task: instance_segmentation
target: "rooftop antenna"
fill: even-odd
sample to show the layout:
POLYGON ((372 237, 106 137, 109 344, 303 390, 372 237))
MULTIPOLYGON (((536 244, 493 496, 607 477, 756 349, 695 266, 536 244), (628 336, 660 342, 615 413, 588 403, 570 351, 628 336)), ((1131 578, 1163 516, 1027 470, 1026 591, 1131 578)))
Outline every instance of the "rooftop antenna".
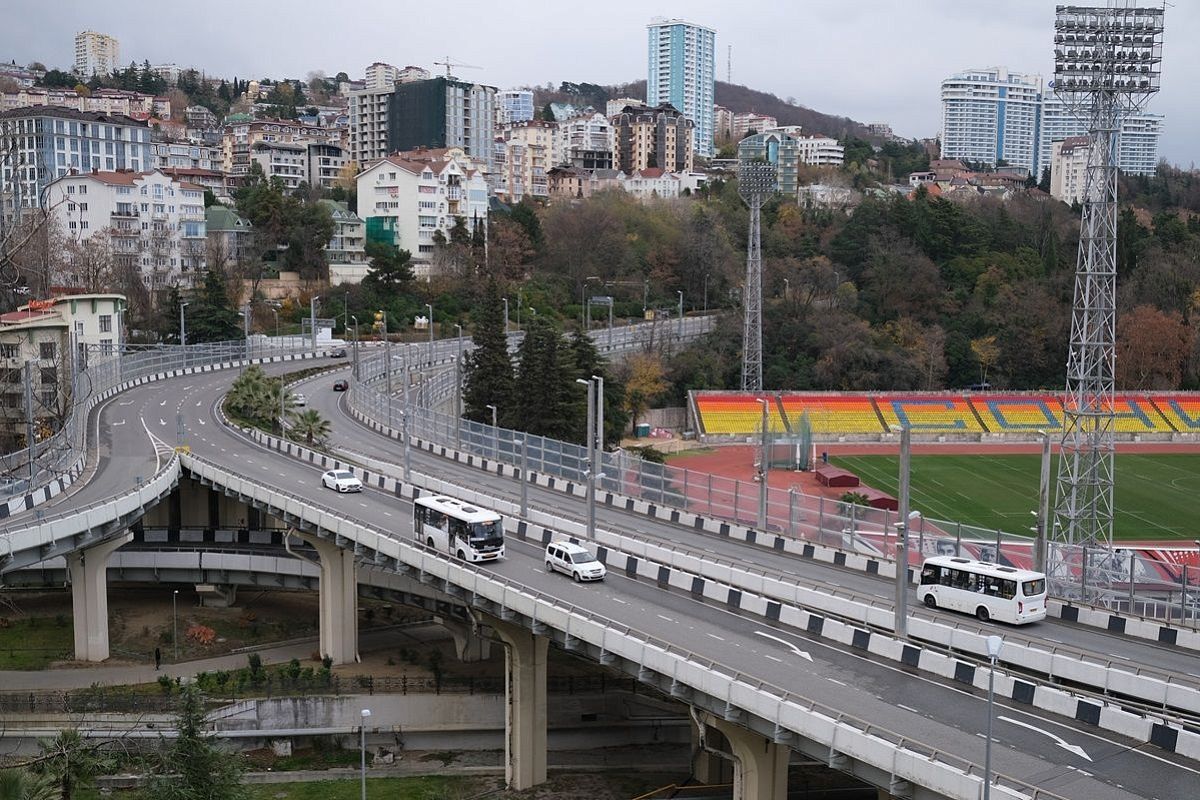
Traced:
POLYGON ((445 66, 446 70, 446 78, 450 79, 454 78, 451 72, 451 68, 482 69, 482 67, 463 63, 453 62, 448 54, 443 61, 438 61, 432 62, 438 66, 445 66))
POLYGON ((732 83, 731 75, 732 75, 731 67, 732 49, 731 43, 727 48, 727 83, 732 83))

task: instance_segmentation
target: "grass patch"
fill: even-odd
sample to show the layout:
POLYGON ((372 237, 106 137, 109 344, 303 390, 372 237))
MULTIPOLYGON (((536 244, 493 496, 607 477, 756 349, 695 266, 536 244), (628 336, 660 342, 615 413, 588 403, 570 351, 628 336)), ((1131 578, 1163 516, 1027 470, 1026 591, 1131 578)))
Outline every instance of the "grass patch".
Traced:
MULTIPOLYGON (((911 465, 911 506, 932 519, 955 521, 987 529, 1030 536, 1039 492, 1040 455, 913 455, 911 465)), ((1115 457, 1114 539, 1194 540, 1195 498, 1200 494, 1200 454, 1124 454, 1115 457)), ((898 456, 839 456, 830 458, 834 464, 856 473, 864 483, 894 495, 898 492, 898 456)), ((1051 466, 1051 482, 1057 477, 1057 456, 1051 466)))
MULTIPOLYGON (((472 797, 493 787, 494 779, 472 777, 423 776, 399 778, 367 778, 368 796, 396 800, 442 800, 472 797)), ((360 784, 358 780, 337 780, 246 785, 248 800, 360 800, 360 784)), ((103 795, 92 786, 75 791, 76 800, 101 800, 102 796, 123 800, 154 800, 145 790, 116 791, 103 795)))
POLYGON ((61 615, 55 617, 35 616, 6 619, 7 625, 0 625, 0 670, 38 670, 46 668, 53 662, 71 658, 73 651, 73 630, 70 617, 61 615))

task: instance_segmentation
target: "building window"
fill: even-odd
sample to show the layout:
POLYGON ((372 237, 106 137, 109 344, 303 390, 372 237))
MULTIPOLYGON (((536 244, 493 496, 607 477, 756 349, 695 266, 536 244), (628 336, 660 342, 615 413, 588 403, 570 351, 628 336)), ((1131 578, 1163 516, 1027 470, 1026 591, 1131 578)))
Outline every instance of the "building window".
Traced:
POLYGON ((57 385, 57 371, 56 367, 41 367, 41 383, 44 385, 57 385))
POLYGON ((10 359, 18 356, 18 344, 0 344, 0 358, 10 359))
POLYGON ((110 332, 112 331, 112 315, 99 315, 99 331, 103 333, 110 332))
POLYGON ((56 348, 56 343, 52 341, 42 342, 39 345, 39 357, 44 360, 51 360, 55 358, 56 348))
POLYGON ((49 409, 53 409, 56 404, 57 394, 57 388, 42 388, 40 395, 40 402, 42 406, 49 409))

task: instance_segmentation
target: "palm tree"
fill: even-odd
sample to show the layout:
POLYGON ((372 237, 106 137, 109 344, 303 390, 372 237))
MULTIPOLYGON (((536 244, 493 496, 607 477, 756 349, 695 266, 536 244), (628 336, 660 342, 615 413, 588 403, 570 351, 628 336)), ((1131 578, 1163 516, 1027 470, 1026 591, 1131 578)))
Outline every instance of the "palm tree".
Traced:
POLYGON ((55 800, 57 793, 56 788, 48 776, 34 773, 26 769, 16 768, 0 770, 0 800, 55 800))
POLYGON ((308 409, 292 415, 291 428, 291 438, 296 439, 303 438, 306 444, 312 445, 316 442, 324 442, 331 432, 331 425, 329 421, 324 419, 319 412, 314 409, 308 409))

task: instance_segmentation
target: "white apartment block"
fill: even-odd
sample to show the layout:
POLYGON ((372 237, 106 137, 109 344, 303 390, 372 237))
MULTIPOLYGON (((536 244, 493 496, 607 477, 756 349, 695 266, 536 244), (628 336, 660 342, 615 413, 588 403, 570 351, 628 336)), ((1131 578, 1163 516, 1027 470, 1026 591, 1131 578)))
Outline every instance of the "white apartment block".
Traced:
POLYGON ((633 98, 618 98, 606 101, 605 117, 610 118, 615 115, 620 114, 625 107, 630 106, 640 107, 647 104, 643 99, 633 98))
POLYGON ((223 152, 220 146, 203 144, 195 142, 151 142, 152 160, 149 169, 193 169, 209 171, 220 171, 223 166, 223 152))
POLYGON ((1054 142, 1051 146, 1050 168, 1051 170, 1050 193, 1052 197, 1068 204, 1083 203, 1086 191, 1086 172, 1091 142, 1090 136, 1077 136, 1054 142))
POLYGON ((496 125, 500 126, 524 122, 535 118, 532 90, 514 89, 512 90, 496 91, 495 102, 496 125))
POLYGON ((349 162, 347 151, 339 145, 324 143, 308 143, 307 148, 307 180, 310 186, 319 187, 325 189, 333 188, 341 177, 343 171, 349 162))
POLYGON ((388 112, 389 101, 394 91, 394 85, 383 88, 368 88, 349 92, 348 100, 349 114, 349 147, 351 160, 361 166, 384 157, 389 154, 388 135, 388 112))
POLYGON ((200 283, 205 267, 206 221, 202 186, 180 182, 158 171, 146 172, 98 172, 60 177, 46 188, 48 207, 66 235, 76 240, 84 240, 100 234, 106 235, 115 266, 137 266, 144 283, 152 292, 173 286, 190 287, 200 283))
POLYGON ((487 225, 489 191, 482 169, 459 148, 409 151, 391 155, 370 165, 357 176, 358 207, 369 228, 390 232, 394 245, 411 252, 414 275, 421 279, 430 279, 435 250, 434 237, 438 231, 448 240, 457 218, 462 218, 470 231, 474 225, 487 225))
POLYGON ((573 165, 588 169, 606 169, 612 167, 612 153, 613 133, 608 118, 598 113, 581 115, 558 123, 553 158, 554 165, 573 165))
POLYGON ((107 75, 121 66, 119 41, 114 37, 93 31, 82 31, 75 36, 74 74, 85 79, 97 74, 107 75))
POLYGON ((731 115, 730 129, 733 141, 739 141, 749 135, 751 131, 761 133, 778 127, 777 119, 772 116, 758 114, 751 112, 740 112, 731 115))
POLYGON ((294 191, 307 180, 307 145, 280 142, 260 141, 251 146, 251 160, 261 166, 266 181, 279 178, 287 192, 294 191))
POLYGON ((715 42, 716 30, 677 19, 671 20, 656 18, 648 26, 648 65, 646 106, 655 107, 668 103, 693 122, 693 153, 704 158, 714 155, 715 42))
POLYGON ((618 180, 624 191, 642 201, 653 199, 667 199, 679 197, 682 185, 679 174, 670 173, 658 168, 651 168, 637 171, 630 175, 619 175, 618 180))
POLYGON ((1037 171, 1039 156, 1039 126, 1041 115, 1043 83, 1040 75, 1013 73, 1002 67, 968 70, 945 79, 941 85, 942 114, 941 153, 943 159, 957 159, 994 165, 1001 159, 1011 166, 1023 168, 1031 174, 1037 171))
POLYGON ((365 251, 366 234, 364 221, 349 210, 345 203, 324 199, 319 201, 329 212, 335 224, 335 231, 325 250, 329 265, 330 281, 331 286, 361 283, 368 270, 368 261, 365 251))
POLYGON ((151 131, 146 123, 125 116, 85 112, 54 106, 35 106, 0 112, 0 141, 11 147, 12 154, 6 162, 0 162, 0 213, 11 213, 16 202, 27 208, 43 207, 43 192, 52 180, 65 176, 71 171, 82 172, 150 169, 153 162, 151 150, 151 131))
POLYGON ((400 71, 397 67, 381 62, 375 62, 365 68, 364 88, 369 90, 374 89, 391 89, 398 80, 400 71))
POLYGON ((307 144, 311 142, 340 144, 341 132, 337 129, 323 128, 319 126, 304 125, 296 121, 274 120, 257 120, 249 122, 241 122, 225 126, 222 138, 223 170, 236 180, 242 178, 248 173, 252 157, 252 147, 258 143, 307 144))
POLYGON ((151 70, 160 77, 167 81, 170 85, 175 86, 178 82, 180 75, 183 70, 177 65, 173 63, 167 63, 169 64, 152 65, 151 70))
POLYGON ((125 115, 152 116, 169 119, 172 112, 170 100, 166 97, 115 89, 96 89, 87 96, 78 95, 73 89, 51 89, 35 87, 11 92, 0 93, 0 111, 37 106, 55 106, 68 108, 79 111, 125 115))
POLYGON ((540 198, 549 197, 547 172, 555 164, 553 159, 556 140, 556 123, 539 120, 530 120, 508 127, 502 134, 507 143, 510 154, 506 163, 506 182, 509 188, 511 202, 519 202, 524 195, 540 198))
MULTIPOLYGON (((797 155, 800 162, 806 164, 820 166, 841 167, 844 162, 844 147, 835 139, 823 136, 817 136, 793 135, 797 145, 797 155)), ((776 130, 789 130, 785 128, 776 130)))
MULTIPOLYGON (((1123 117, 1118 142, 1118 168, 1127 174, 1154 175, 1158 165, 1158 146, 1162 133, 1164 119, 1162 115, 1140 112, 1123 117)), ((1048 97, 1043 100, 1042 109, 1039 171, 1051 165, 1053 142, 1073 137, 1087 135, 1088 122, 1076 115, 1057 97, 1048 97)))

